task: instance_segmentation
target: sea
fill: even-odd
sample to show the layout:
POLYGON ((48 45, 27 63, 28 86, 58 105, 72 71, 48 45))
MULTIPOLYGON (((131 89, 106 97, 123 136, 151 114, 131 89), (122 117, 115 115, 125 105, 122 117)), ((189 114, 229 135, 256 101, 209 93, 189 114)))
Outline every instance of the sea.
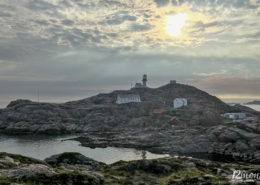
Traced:
POLYGON ((256 100, 254 99, 242 99, 232 98, 228 98, 226 99, 222 99, 223 102, 230 104, 241 104, 241 105, 249 107, 255 110, 260 111, 260 105, 255 105, 247 104, 247 102, 250 102, 256 100))

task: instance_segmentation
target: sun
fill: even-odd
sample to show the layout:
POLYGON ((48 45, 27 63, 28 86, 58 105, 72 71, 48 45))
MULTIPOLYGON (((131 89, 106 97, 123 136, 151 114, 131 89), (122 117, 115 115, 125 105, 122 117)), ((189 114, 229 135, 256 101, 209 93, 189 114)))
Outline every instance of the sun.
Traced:
POLYGON ((187 25, 185 22, 188 18, 188 15, 183 13, 179 13, 179 14, 172 16, 168 16, 168 17, 166 21, 166 29, 168 33, 172 36, 177 36, 181 34, 181 31, 183 27, 187 25))

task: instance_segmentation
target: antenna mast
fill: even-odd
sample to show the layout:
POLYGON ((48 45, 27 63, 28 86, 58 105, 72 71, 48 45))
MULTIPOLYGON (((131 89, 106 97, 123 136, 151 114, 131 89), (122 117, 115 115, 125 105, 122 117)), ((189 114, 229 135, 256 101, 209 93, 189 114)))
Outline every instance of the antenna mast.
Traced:
POLYGON ((39 87, 37 90, 37 99, 39 104, 39 101, 40 97, 38 96, 40 96, 39 91, 39 87))

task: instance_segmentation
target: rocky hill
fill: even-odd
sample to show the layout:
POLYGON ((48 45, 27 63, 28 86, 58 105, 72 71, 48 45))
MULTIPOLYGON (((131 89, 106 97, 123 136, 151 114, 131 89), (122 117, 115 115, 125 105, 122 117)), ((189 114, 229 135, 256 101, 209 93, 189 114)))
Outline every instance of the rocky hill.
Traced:
POLYGON ((211 124, 220 120, 220 114, 229 111, 230 107, 215 97, 208 94, 194 87, 180 84, 168 84, 158 88, 134 89, 122 91, 116 91, 106 94, 101 94, 81 100, 61 104, 32 102, 28 100, 17 100, 12 102, 4 109, 0 109, 0 130, 5 132, 34 133, 41 133, 54 134, 92 131, 109 130, 128 130, 132 128, 137 129, 144 129, 146 124, 153 125, 153 121, 149 119, 153 116, 152 113, 154 109, 162 108, 166 111, 171 112, 173 99, 181 97, 189 99, 187 101, 195 100, 199 100, 203 103, 197 104, 190 104, 180 116, 181 122, 189 124, 211 124), (115 103, 118 94, 140 94, 142 103, 132 103, 119 105, 115 103), (149 124, 144 120, 148 119, 149 124))
POLYGON ((254 105, 260 105, 260 100, 256 100, 246 103, 248 104, 251 105, 249 104, 254 105))
POLYGON ((260 163, 260 128, 259 119, 260 113, 244 106, 229 106, 217 98, 192 86, 180 84, 168 84, 158 88, 135 89, 120 91, 116 91, 106 94, 100 94, 86 99, 59 104, 49 103, 39 103, 26 100, 17 100, 12 102, 4 109, 0 109, 0 131, 6 133, 54 134, 71 133, 83 133, 81 137, 77 138, 84 146, 93 147, 105 147, 109 146, 120 147, 143 148, 152 152, 159 153, 188 153, 201 152, 228 156, 237 160, 241 160, 254 163, 260 163), (233 122, 219 115, 226 112, 243 112, 254 119, 237 122, 233 122), (116 99, 118 94, 139 94, 142 101, 138 103, 116 104, 116 99), (189 105, 178 109, 173 109, 173 98, 186 98, 189 105), (173 125, 168 122, 174 117, 178 120, 178 125, 173 125), (154 109, 163 109, 163 113, 158 115, 153 113, 154 109))

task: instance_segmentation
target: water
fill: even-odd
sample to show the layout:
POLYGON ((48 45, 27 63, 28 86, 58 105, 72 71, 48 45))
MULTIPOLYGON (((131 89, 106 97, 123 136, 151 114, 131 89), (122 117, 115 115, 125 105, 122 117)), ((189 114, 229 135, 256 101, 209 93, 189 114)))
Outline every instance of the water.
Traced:
POLYGON ((260 105, 253 105, 247 104, 245 103, 253 101, 256 99, 241 99, 235 98, 232 98, 228 99, 222 99, 224 102, 229 103, 237 103, 251 108, 255 110, 260 111, 260 105))
POLYGON ((1 101, 0 99, 0 109, 3 108, 5 108, 8 104, 10 102, 5 101, 1 101))
POLYGON ((255 110, 260 111, 260 105, 252 105, 244 104, 242 105, 247 106, 255 110))
MULTIPOLYGON (((86 156, 95 160, 109 164, 113 163, 120 160, 128 161, 133 160, 142 159, 142 151, 133 149, 121 148, 116 148, 112 147, 91 149, 91 148, 81 146, 79 142, 71 140, 65 140, 72 137, 58 137, 36 136, 10 136, 0 135, 0 152, 6 152, 10 153, 19 154, 43 160, 44 159, 52 155, 61 153, 66 152, 78 152, 86 156)), ((149 152, 146 152, 147 159, 151 159, 163 157, 167 157, 169 155, 163 155, 153 154, 149 152)))

